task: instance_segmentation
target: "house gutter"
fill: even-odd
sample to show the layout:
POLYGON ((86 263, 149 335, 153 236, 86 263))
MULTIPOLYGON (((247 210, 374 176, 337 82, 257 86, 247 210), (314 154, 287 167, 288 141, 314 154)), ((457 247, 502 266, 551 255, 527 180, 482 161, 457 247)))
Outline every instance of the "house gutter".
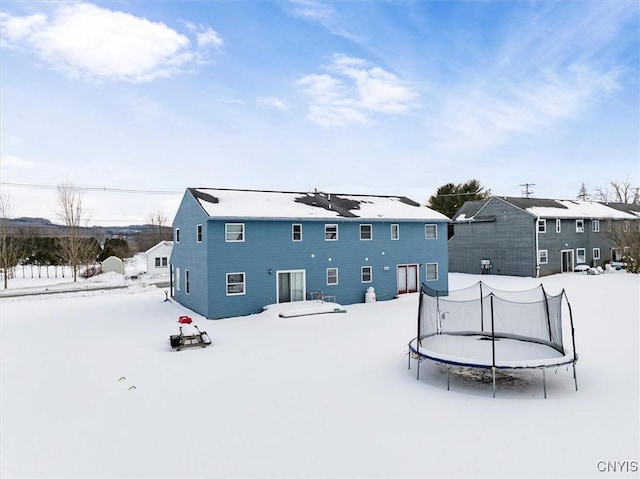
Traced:
POLYGON ((534 223, 535 233, 535 248, 536 268, 535 277, 538 278, 540 277, 540 265, 539 260, 540 262, 539 251, 539 223, 540 217, 536 216, 534 223))

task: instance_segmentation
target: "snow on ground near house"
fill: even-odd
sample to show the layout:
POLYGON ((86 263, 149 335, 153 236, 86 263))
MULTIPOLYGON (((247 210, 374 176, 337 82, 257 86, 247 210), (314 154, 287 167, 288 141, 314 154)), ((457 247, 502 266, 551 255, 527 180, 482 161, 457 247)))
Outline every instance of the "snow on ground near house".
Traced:
POLYGON ((446 390, 446 368, 423 361, 417 381, 415 361, 408 371, 407 344, 415 335, 418 295, 410 294, 391 301, 344 306, 346 313, 281 318, 277 306, 257 315, 209 322, 165 298, 163 290, 140 282, 123 289, 0 299, 1 327, 0 477, 563 477, 602 477, 601 469, 617 463, 616 477, 635 476, 631 462, 639 460, 639 276, 620 272, 601 275, 565 274, 541 279, 451 274, 450 286, 453 290, 482 280, 500 289, 525 289, 543 282, 550 294, 565 288, 573 309, 576 331, 579 391, 575 392, 571 369, 547 370, 547 400, 543 399, 542 375, 539 370, 499 374, 496 399, 492 399, 490 378, 475 370, 462 370, 451 375, 451 391, 446 390), (178 331, 177 317, 186 314, 213 338, 213 346, 172 352, 167 338, 178 331))

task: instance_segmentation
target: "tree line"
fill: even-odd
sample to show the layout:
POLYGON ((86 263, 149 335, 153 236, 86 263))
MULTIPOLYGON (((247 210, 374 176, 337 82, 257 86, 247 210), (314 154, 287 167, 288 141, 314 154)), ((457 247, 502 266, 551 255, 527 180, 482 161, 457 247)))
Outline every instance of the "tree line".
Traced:
MULTIPOLYGON (((0 196, 0 272, 3 276, 4 289, 8 287, 8 279, 14 274, 17 267, 30 268, 33 276, 34 267, 39 277, 43 271, 49 276, 51 266, 57 277, 59 267, 68 266, 75 282, 81 270, 84 275, 91 275, 98 271, 96 264, 111 256, 116 256, 122 259, 130 257, 138 251, 145 251, 161 241, 171 239, 171 229, 165 225, 167 219, 159 213, 155 213, 150 216, 150 225, 146 230, 127 238, 117 237, 105 237, 100 228, 89 228, 80 190, 68 184, 63 184, 58 187, 57 196, 61 224, 44 231, 36 227, 13 228, 10 223, 13 203, 9 197, 0 196)), ((64 267, 60 272, 64 277, 64 267)))

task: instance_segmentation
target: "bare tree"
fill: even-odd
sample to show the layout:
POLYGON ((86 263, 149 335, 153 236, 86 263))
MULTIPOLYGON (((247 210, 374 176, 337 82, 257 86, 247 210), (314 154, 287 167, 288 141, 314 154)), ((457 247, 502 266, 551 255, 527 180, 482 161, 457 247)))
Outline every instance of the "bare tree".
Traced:
POLYGON ((64 229, 64 233, 59 242, 61 256, 67 264, 71 267, 73 275, 74 282, 77 281, 77 277, 80 267, 93 261, 94 248, 92 243, 83 237, 83 229, 86 225, 87 220, 83 206, 83 196, 79 189, 68 183, 63 183, 58 186, 58 205, 60 209, 58 213, 64 229))
POLYGON ((622 261, 626 263, 626 270, 632 273, 640 273, 640 223, 637 221, 630 221, 610 220, 608 229, 604 232, 604 237, 610 242, 622 261))
POLYGON ((152 227, 154 244, 156 244, 163 240, 163 230, 166 228, 168 219, 167 218, 162 211, 158 210, 150 214, 148 218, 149 223, 152 227))
POLYGON ((13 205, 10 197, 0 195, 0 267, 3 273, 3 281, 4 289, 8 289, 8 281, 10 273, 14 269, 18 262, 20 254, 20 244, 18 240, 15 236, 10 234, 9 222, 12 215, 13 205))
POLYGON ((602 188, 600 187, 596 188, 596 194, 599 200, 604 202, 621 203, 636 204, 640 205, 640 191, 638 187, 633 187, 629 179, 623 181, 611 180, 608 187, 602 188))

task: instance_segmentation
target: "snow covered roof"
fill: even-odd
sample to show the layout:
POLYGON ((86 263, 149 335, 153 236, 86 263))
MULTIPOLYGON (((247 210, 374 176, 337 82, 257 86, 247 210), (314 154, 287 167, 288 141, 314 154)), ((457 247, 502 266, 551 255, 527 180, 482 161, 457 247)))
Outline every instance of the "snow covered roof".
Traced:
POLYGON ((534 198, 493 197, 486 200, 467 202, 461 207, 456 216, 456 221, 464 221, 481 220, 477 215, 481 213, 483 206, 494 198, 498 198, 519 208, 536 217, 543 218, 582 218, 605 219, 622 219, 631 220, 640 218, 640 206, 631 204, 607 203, 588 200, 561 200, 534 198))
POLYGON ((145 254, 148 254, 162 247, 168 248, 172 248, 173 246, 173 241, 163 240, 158 243, 150 248, 146 251, 145 250, 145 254))
POLYGON ((446 216, 403 196, 389 196, 327 193, 321 192, 295 192, 202 188, 189 188, 188 190, 202 207, 207 214, 212 217, 256 219, 282 218, 311 219, 323 219, 356 218, 362 220, 411 220, 450 221, 446 216))
POLYGON ((637 219, 638 217, 626 212, 612 207, 604 203, 594 201, 582 200, 555 200, 556 206, 534 206, 525 209, 539 218, 596 218, 603 219, 607 218, 616 219, 637 219))

